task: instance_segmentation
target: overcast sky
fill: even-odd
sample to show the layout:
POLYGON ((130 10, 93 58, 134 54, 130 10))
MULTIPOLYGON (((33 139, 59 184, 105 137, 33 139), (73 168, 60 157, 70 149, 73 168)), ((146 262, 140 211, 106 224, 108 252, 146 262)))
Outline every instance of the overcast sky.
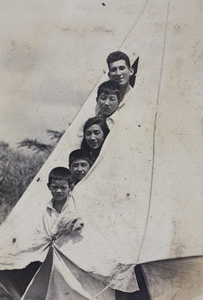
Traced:
POLYGON ((1 124, 0 129, 0 139, 15 147, 16 143, 26 138, 36 138, 47 143, 48 139, 46 129, 59 130, 65 130, 90 93, 101 76, 106 70, 106 58, 109 53, 119 49, 135 22, 135 13, 142 1, 129 0, 124 2, 118 0, 101 2, 96 0, 76 1, 68 0, 64 1, 50 0, 49 2, 40 0, 30 1, 25 0, 11 1, 2 0, 0 4, 0 99, 1 106, 0 113, 1 124))

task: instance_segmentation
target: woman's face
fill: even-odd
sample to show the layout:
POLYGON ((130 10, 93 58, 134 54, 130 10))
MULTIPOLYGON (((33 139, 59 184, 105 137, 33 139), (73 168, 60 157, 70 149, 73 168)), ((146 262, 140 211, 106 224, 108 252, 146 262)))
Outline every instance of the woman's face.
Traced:
POLYGON ((93 125, 86 129, 85 134, 85 139, 87 143, 90 147, 91 149, 95 150, 101 147, 104 141, 104 134, 102 129, 100 125, 96 124, 93 125))

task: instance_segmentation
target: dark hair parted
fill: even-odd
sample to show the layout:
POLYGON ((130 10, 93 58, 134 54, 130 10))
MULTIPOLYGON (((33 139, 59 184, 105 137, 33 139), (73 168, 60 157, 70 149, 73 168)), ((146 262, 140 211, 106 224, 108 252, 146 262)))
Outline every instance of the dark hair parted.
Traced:
POLYGON ((50 173, 49 174, 48 179, 48 183, 51 184, 52 180, 63 180, 68 181, 68 184, 71 178, 72 174, 71 174, 70 170, 64 167, 57 167, 53 169, 52 169, 50 173))
POLYGON ((114 93, 117 97, 119 102, 121 98, 121 91, 120 91, 121 89, 119 83, 113 80, 109 80, 104 82, 98 87, 97 94, 97 100, 98 102, 98 98, 102 92, 107 93, 105 94, 114 93))
POLYGON ((95 117, 88 119, 84 125, 83 130, 83 139, 81 145, 81 149, 85 152, 91 153, 89 152, 92 150, 90 146, 87 143, 85 137, 85 133, 88 128, 96 124, 100 126, 103 132, 104 136, 104 140, 105 140, 109 132, 109 129, 104 119, 100 117, 95 117))
POLYGON ((91 158, 88 153, 85 152, 81 149, 77 149, 73 151, 72 151, 69 156, 69 168, 71 167, 72 163, 76 160, 83 159, 81 160, 86 160, 90 165, 91 167, 91 158))
POLYGON ((110 64, 116 61, 120 60, 124 60, 126 63, 126 64, 128 67, 129 68, 131 67, 130 60, 128 56, 129 55, 127 55, 124 53, 120 51, 117 51, 110 53, 108 57, 107 58, 107 63, 109 68, 110 68, 110 64))

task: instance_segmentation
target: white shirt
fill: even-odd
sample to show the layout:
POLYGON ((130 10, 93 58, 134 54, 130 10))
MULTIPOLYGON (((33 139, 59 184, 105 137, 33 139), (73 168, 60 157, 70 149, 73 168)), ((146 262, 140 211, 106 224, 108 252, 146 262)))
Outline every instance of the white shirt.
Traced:
POLYGON ((106 123, 110 131, 112 129, 116 121, 119 117, 119 110, 116 110, 113 114, 106 118, 106 123))
POLYGON ((58 225, 60 221, 63 217, 68 217, 69 214, 70 216, 70 220, 73 214, 76 214, 75 203, 75 202, 72 196, 70 195, 69 195, 62 209, 61 213, 57 212, 57 211, 53 206, 53 199, 48 202, 45 212, 42 219, 42 225, 46 233, 47 237, 51 238, 55 236, 58 230, 58 225))

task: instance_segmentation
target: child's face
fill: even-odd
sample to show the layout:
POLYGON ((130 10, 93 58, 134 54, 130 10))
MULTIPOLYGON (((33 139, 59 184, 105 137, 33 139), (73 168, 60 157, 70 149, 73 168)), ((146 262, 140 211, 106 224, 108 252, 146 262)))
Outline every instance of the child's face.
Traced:
POLYGON ((102 91, 98 98, 98 104, 100 112, 101 112, 102 116, 107 117, 108 117, 116 111, 118 107, 119 102, 118 99, 117 95, 111 91, 107 90, 109 91, 102 91))
POLYGON ((54 200, 58 201, 62 201, 66 199, 68 195, 70 188, 68 182, 65 180, 55 180, 53 179, 50 184, 48 182, 48 187, 51 192, 52 195, 54 200))
POLYGON ((76 161, 75 159, 71 165, 71 171, 74 177, 78 180, 80 180, 86 175, 90 168, 90 165, 88 161, 84 159, 76 159, 76 161))

